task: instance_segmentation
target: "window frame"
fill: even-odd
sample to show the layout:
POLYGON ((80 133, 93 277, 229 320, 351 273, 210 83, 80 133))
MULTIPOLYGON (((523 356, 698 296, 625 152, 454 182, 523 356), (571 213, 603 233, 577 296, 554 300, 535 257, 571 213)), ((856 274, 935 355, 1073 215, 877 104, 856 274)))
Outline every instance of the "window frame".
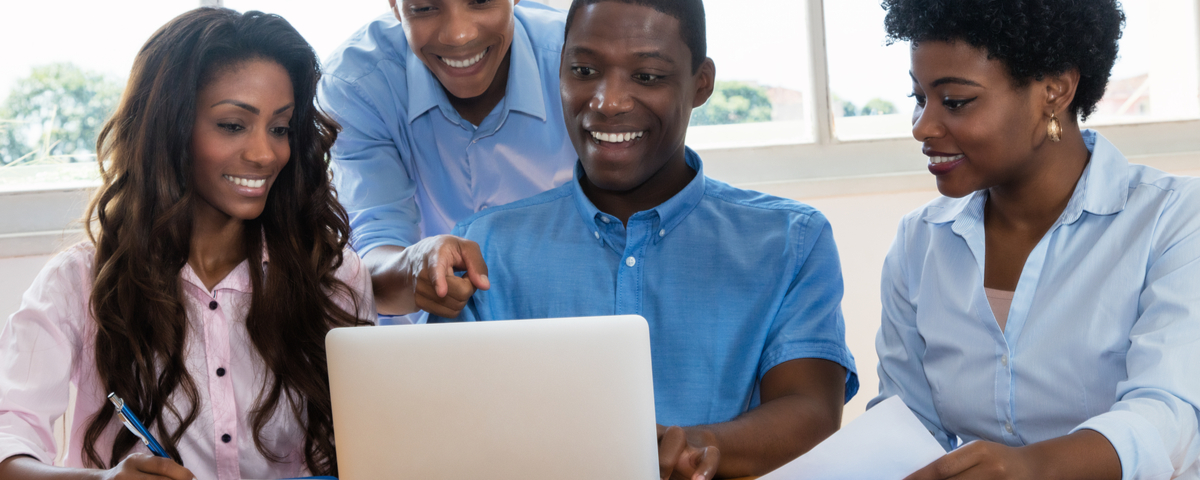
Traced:
MULTIPOLYGON (((805 143, 700 149, 707 175, 741 187, 792 185, 807 197, 880 193, 928 188, 931 183, 926 168, 927 161, 912 138, 890 138, 859 140, 839 140, 835 134, 828 72, 823 0, 801 0, 806 3, 811 83, 813 90, 813 142, 805 143)), ((83 237, 81 216, 96 183, 76 183, 0 189, 0 258, 50 254, 83 237)), ((1200 119, 1169 121, 1154 121, 1093 127, 1117 145, 1130 161, 1166 170, 1200 168, 1200 119)), ((223 6, 223 0, 197 0, 200 6, 223 6)), ((1200 0, 1195 0, 1196 20, 1200 32, 1200 0)))

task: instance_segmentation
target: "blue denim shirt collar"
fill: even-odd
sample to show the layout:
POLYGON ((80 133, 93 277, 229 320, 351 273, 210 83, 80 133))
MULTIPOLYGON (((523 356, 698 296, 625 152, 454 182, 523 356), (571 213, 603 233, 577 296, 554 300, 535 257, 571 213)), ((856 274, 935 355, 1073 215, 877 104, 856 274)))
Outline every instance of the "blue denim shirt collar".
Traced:
MULTIPOLYGON (((700 157, 691 149, 685 146, 685 162, 696 171, 694 178, 679 192, 663 203, 651 209, 636 213, 630 217, 630 221, 655 216, 659 219, 660 234, 655 238, 655 242, 660 241, 685 219, 703 199, 706 188, 706 182, 700 157)), ((585 224, 598 228, 597 232, 606 231, 605 225, 620 224, 620 220, 613 216, 598 210, 583 191, 580 181, 584 174, 581 163, 577 162, 571 189, 575 204, 585 224)))
MULTIPOLYGON (((1126 176, 1116 174, 1125 171, 1129 163, 1116 147, 1094 130, 1087 129, 1082 132, 1084 141, 1091 155, 1090 159, 1066 207, 1060 217, 1060 224, 1070 224, 1078 221, 1084 211, 1097 215, 1108 215, 1118 213, 1125 208, 1129 195, 1126 176)), ((924 218, 926 222, 935 224, 955 221, 954 230, 961 234, 983 220, 983 209, 987 196, 987 190, 981 190, 961 199, 949 201, 944 207, 936 210, 930 209, 924 218)))
MULTIPOLYGON (((546 111, 538 65, 534 55, 532 43, 520 19, 514 16, 514 33, 510 51, 509 76, 504 100, 497 106, 511 111, 520 111, 544 121, 546 117, 546 111)), ((444 89, 437 79, 410 47, 406 55, 409 106, 407 113, 407 122, 411 124, 417 118, 436 107, 451 121, 461 125, 463 120, 451 104, 444 89)))

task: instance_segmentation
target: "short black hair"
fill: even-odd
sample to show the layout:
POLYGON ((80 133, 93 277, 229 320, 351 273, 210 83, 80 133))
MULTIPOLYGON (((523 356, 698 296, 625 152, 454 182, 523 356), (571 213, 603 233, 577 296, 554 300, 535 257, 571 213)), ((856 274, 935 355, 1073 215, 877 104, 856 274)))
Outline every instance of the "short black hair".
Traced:
POLYGON ((1032 80, 1063 73, 1075 68, 1079 69, 1080 79, 1070 111, 1086 120, 1102 97, 1118 53, 1118 42, 1126 19, 1119 0, 883 0, 882 7, 887 11, 885 23, 889 44, 898 41, 960 41, 985 50, 990 58, 1000 60, 1020 87, 1032 80))
POLYGON ((573 0, 567 14, 564 38, 568 34, 577 10, 580 7, 608 1, 648 7, 666 15, 676 18, 679 22, 680 36, 691 51, 691 70, 694 75, 707 57, 706 24, 704 9, 702 0, 573 0))

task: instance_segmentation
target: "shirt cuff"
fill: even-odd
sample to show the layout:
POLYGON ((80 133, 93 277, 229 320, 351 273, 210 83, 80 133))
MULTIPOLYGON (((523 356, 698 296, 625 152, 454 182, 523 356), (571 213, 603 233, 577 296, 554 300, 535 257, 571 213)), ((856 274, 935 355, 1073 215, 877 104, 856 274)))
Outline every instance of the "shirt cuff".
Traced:
POLYGON ((859 389, 859 382, 857 377, 855 364, 852 355, 845 347, 820 341, 819 343, 794 343, 767 353, 760 363, 759 381, 771 369, 784 362, 796 359, 807 358, 814 358, 828 360, 843 366, 846 370, 845 393, 844 401, 849 402, 859 389))
POLYGON ((0 439, 0 461, 16 456, 23 455, 31 457, 45 464, 49 465, 53 464, 55 454, 44 451, 29 444, 29 442, 21 438, 10 435, 3 435, 0 439))
POLYGON ((1073 429, 1070 433, 1085 429, 1093 430, 1104 436, 1112 445, 1117 452, 1122 469, 1122 480, 1170 479, 1175 472, 1159 432, 1154 426, 1143 417, 1135 413, 1127 411, 1115 410, 1094 417, 1073 429))

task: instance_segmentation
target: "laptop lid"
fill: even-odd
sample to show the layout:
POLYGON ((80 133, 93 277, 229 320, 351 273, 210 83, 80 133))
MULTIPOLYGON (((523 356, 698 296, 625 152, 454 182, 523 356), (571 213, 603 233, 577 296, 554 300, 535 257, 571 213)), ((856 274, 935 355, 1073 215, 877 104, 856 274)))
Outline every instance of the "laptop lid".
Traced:
POLYGON ((370 480, 391 478, 588 479, 658 479, 657 447, 648 325, 641 316, 612 316, 334 329, 326 338, 340 480, 370 480))

